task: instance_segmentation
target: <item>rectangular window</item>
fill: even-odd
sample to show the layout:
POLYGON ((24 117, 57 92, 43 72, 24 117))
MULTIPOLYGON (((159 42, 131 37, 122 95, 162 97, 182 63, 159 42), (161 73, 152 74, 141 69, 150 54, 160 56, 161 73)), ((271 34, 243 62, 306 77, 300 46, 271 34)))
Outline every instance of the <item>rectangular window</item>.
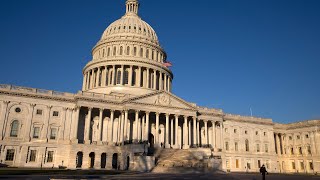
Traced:
POLYGON ((261 145, 257 144, 257 152, 260 152, 260 146, 261 145))
POLYGON ((51 128, 50 139, 54 140, 55 139, 56 139, 57 132, 57 128, 51 128))
POLYGON ((295 154, 294 153, 294 149, 292 147, 291 149, 291 155, 295 154))
POLYGON ((262 161, 258 160, 258 168, 262 167, 261 166, 261 162, 262 161))
POLYGON ((40 127, 34 127, 33 132, 33 138, 39 138, 40 131, 40 127))
POLYGON ((15 150, 13 149, 7 149, 6 157, 6 161, 13 161, 14 160, 14 156, 15 150))
POLYGON ((48 151, 47 158, 47 162, 53 162, 53 159, 54 151, 48 151))
POLYGON ((299 147, 299 153, 301 156, 302 152, 302 147, 299 147))
POLYGON ((42 115, 42 110, 41 109, 37 109, 36 114, 38 115, 42 115))
POLYGON ((236 159, 236 168, 239 168, 239 159, 236 159))
POLYGON ((307 147, 308 153, 310 156, 311 154, 311 146, 309 146, 307 147))
POLYGON ((266 164, 267 169, 269 169, 269 161, 267 159, 266 164))
POLYGON ((249 169, 250 171, 251 167, 250 163, 247 163, 247 169, 249 169))
POLYGON ((235 151, 238 151, 238 142, 235 142, 235 151))
POLYGON ((295 169, 295 162, 292 162, 292 169, 295 169))
POLYGON ((304 170, 304 162, 300 162, 300 169, 303 170, 304 170))
POLYGON ((30 150, 29 162, 35 162, 36 158, 36 150, 30 150))
POLYGON ((225 142, 225 148, 228 152, 229 149, 229 145, 228 142, 225 142))
POLYGON ((58 117, 59 116, 59 112, 57 111, 53 111, 53 115, 54 117, 58 117))
POLYGON ((265 144, 265 152, 268 153, 268 144, 265 144))

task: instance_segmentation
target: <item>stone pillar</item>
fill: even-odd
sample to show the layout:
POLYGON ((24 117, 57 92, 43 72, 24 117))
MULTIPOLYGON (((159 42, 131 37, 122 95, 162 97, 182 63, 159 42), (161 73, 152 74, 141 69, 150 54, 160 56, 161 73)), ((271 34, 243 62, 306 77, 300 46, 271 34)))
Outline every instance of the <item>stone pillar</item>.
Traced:
POLYGON ((107 79, 108 73, 108 69, 106 65, 104 68, 104 69, 102 77, 102 86, 105 87, 106 87, 107 83, 106 81, 107 79))
POLYGON ((135 115, 136 129, 136 140, 139 141, 139 112, 140 111, 136 110, 135 115))
POLYGON ((31 138, 30 135, 32 124, 31 126, 32 122, 34 111, 35 104, 30 104, 29 109, 28 119, 27 119, 24 129, 24 131, 23 135, 24 133, 23 139, 24 137, 25 141, 30 141, 31 138))
POLYGON ((90 88, 88 89, 92 89, 93 87, 93 83, 94 71, 95 70, 91 69, 90 78, 90 88))
POLYGON ((133 67, 131 64, 129 70, 128 84, 130 86, 132 86, 132 79, 133 71, 133 67))
POLYGON ((168 92, 171 92, 171 79, 169 75, 168 80, 168 92))
POLYGON ((99 126, 98 137, 98 141, 102 141, 102 136, 103 130, 102 129, 103 117, 103 113, 104 109, 100 108, 99 111, 100 109, 99 114, 99 126))
POLYGON ((311 144, 313 151, 313 156, 318 155, 318 151, 316 138, 316 134, 317 132, 316 131, 312 131, 311 133, 311 137, 314 137, 312 138, 311 139, 311 144))
POLYGON ((168 113, 164 115, 166 115, 166 120, 165 135, 165 148, 170 148, 169 139, 169 114, 168 113))
POLYGON ((199 147, 200 145, 200 125, 198 120, 195 122, 197 123, 196 127, 197 129, 197 133, 196 131, 197 135, 197 143, 199 147))
POLYGON ((120 84, 123 85, 124 85, 123 81, 124 77, 123 74, 124 76, 124 65, 121 65, 121 75, 120 84))
POLYGON ((139 66, 139 68, 137 76, 137 81, 136 85, 137 87, 141 87, 141 66, 139 66))
POLYGON ((196 134, 197 129, 196 131, 197 128, 196 125, 197 127, 196 122, 196 118, 194 117, 192 117, 193 121, 193 145, 196 145, 197 143, 197 132, 196 134))
POLYGON ((47 117, 46 117, 47 119, 45 121, 42 132, 41 135, 42 133, 42 138, 40 139, 48 140, 48 130, 50 118, 52 106, 47 106, 47 117))
POLYGON ((95 87, 99 87, 100 71, 100 67, 98 67, 97 70, 96 79, 96 83, 95 87))
POLYGON ((223 149, 223 123, 221 120, 220 125, 220 148, 223 149))
POLYGON ((113 74, 111 79, 110 77, 110 81, 112 78, 111 85, 115 85, 116 81, 116 65, 113 65, 113 73, 112 71, 113 74))
POLYGON ((84 142, 85 140, 85 144, 90 144, 90 136, 89 138, 90 134, 91 118, 92 112, 92 108, 90 107, 88 107, 88 114, 86 118, 85 125, 85 131, 84 133, 85 137, 84 142))
POLYGON ((191 144, 192 146, 192 138, 191 133, 192 135, 191 124, 191 119, 188 123, 188 142, 189 148, 191 144))
POLYGON ((111 125, 110 131, 111 129, 111 133, 109 134, 111 134, 109 138, 109 142, 112 143, 114 142, 113 134, 114 132, 113 133, 114 125, 114 110, 111 109, 110 112, 110 119, 111 123, 110 127, 111 125))
POLYGON ((146 78, 147 76, 146 81, 146 88, 149 88, 150 86, 149 81, 150 83, 150 75, 149 68, 147 68, 147 73, 146 78))
POLYGON ((72 142, 74 143, 78 143, 78 138, 77 140, 78 136, 77 137, 78 133, 78 128, 79 118, 80 108, 82 107, 78 107, 76 106, 74 110, 75 112, 74 111, 75 115, 74 122, 73 131, 72 142))
POLYGON ((156 117, 156 132, 155 137, 156 135, 155 140, 156 138, 156 144, 159 145, 160 145, 159 132, 159 119, 160 113, 157 112, 155 113, 156 117))
MULTIPOLYGON (((276 133, 276 138, 277 152, 278 156, 282 155, 281 154, 280 145, 280 140, 279 135, 280 134, 276 133)), ((295 138, 294 136, 293 138, 295 138)))
POLYGON ((154 74, 153 72, 154 76, 154 78, 153 76, 154 80, 153 85, 153 89, 155 90, 158 88, 156 87, 157 81, 157 71, 155 70, 153 70, 154 74))
POLYGON ((123 146, 124 140, 124 124, 125 122, 124 117, 125 119, 124 111, 122 111, 121 116, 120 131, 119 130, 120 134, 119 137, 119 141, 123 146))
POLYGON ((208 130, 207 126, 208 128, 207 123, 207 121, 203 121, 204 123, 204 127, 205 125, 204 129, 204 133, 205 135, 204 134, 205 138, 204 136, 205 140, 205 145, 209 144, 208 143, 208 135, 207 137, 208 133, 207 128, 208 130))
POLYGON ((145 129, 146 127, 145 131, 146 135, 145 133, 146 137, 146 140, 149 140, 149 113, 151 112, 145 112, 146 114, 146 125, 145 129))
POLYGON ((67 112, 68 108, 64 107, 62 108, 63 110, 61 114, 61 117, 63 117, 60 130, 59 132, 60 136, 59 134, 59 140, 63 141, 64 139, 64 134, 66 129, 65 125, 67 120, 67 112))
POLYGON ((128 131, 127 133, 128 125, 128 110, 125 110, 124 126, 124 140, 128 140, 128 131))
POLYGON ((82 90, 84 91, 86 89, 86 85, 87 75, 85 72, 83 79, 83 83, 82 90))
POLYGON ((178 148, 179 148, 179 145, 181 142, 178 143, 178 123, 179 115, 175 115, 175 147, 178 148))
POLYGON ((187 129, 188 131, 187 124, 187 116, 184 116, 183 132, 183 149, 188 149, 189 148, 188 143, 188 136, 187 129))
POLYGON ((159 71, 160 74, 159 79, 159 90, 163 90, 162 81, 162 73, 163 72, 159 71))
POLYGON ((174 119, 172 119, 170 120, 171 124, 171 132, 170 137, 171 143, 170 144, 172 148, 174 145, 174 141, 173 136, 174 132, 173 128, 174 129, 173 123, 174 119))
POLYGON ((216 143, 216 128, 215 123, 217 122, 213 121, 212 122, 213 126, 213 130, 212 137, 213 138, 212 141, 213 145, 211 145, 215 148, 213 149, 216 150, 216 146, 217 148, 216 143))
POLYGON ((141 133, 141 137, 142 135, 141 140, 144 141, 146 140, 145 133, 145 116, 143 116, 142 119, 141 133))
POLYGON ((167 74, 165 72, 164 77, 164 90, 167 91, 167 74))

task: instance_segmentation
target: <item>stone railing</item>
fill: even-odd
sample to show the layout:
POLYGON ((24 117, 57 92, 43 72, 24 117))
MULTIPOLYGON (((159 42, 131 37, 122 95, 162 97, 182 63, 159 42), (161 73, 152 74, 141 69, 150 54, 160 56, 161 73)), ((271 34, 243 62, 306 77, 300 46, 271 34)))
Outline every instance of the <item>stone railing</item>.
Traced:
POLYGON ((262 118, 258 117, 246 116, 237 115, 229 114, 225 114, 224 118, 226 119, 224 120, 237 120, 244 121, 255 122, 259 122, 272 123, 272 119, 268 118, 262 118))
POLYGON ((107 94, 97 93, 89 92, 79 91, 77 95, 82 97, 93 98, 109 100, 114 100, 119 101, 130 98, 130 95, 116 94, 107 94))
POLYGON ((33 88, 25 87, 10 85, 0 84, 0 90, 12 91, 17 92, 28 93, 44 95, 55 96, 73 97, 74 97, 74 94, 70 93, 54 91, 50 90, 39 89, 33 88))

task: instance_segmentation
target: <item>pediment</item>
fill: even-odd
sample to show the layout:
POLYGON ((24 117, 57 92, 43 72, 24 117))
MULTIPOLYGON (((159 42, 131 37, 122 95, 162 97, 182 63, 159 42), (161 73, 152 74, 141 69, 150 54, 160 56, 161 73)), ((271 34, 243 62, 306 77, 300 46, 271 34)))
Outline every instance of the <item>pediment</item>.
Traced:
POLYGON ((129 103, 143 104, 147 105, 158 106, 172 107, 173 108, 186 109, 195 110, 195 107, 194 107, 189 103, 178 97, 170 93, 164 92, 166 91, 162 91, 160 92, 152 93, 145 95, 132 98, 127 101, 129 103))

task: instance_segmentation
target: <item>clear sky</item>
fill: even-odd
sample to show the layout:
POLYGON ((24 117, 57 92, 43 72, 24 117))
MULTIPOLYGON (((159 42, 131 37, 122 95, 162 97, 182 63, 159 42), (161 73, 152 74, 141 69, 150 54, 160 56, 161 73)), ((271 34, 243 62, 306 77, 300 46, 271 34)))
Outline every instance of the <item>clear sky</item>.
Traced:
MULTIPOLYGON (((276 122, 286 123, 310 119, 320 119, 320 0, 314 0, 173 0, 141 0, 139 15, 155 29, 162 45, 168 55, 168 60, 174 64, 172 70, 174 74, 173 93, 187 101, 196 103, 201 106, 221 108, 228 113, 250 115, 250 106, 254 116, 267 117, 271 118, 276 122)), ((0 63, 0 83, 76 93, 82 86, 82 69, 91 58, 91 50, 109 24, 121 17, 125 11, 124 0, 0 0, 0 63)))

